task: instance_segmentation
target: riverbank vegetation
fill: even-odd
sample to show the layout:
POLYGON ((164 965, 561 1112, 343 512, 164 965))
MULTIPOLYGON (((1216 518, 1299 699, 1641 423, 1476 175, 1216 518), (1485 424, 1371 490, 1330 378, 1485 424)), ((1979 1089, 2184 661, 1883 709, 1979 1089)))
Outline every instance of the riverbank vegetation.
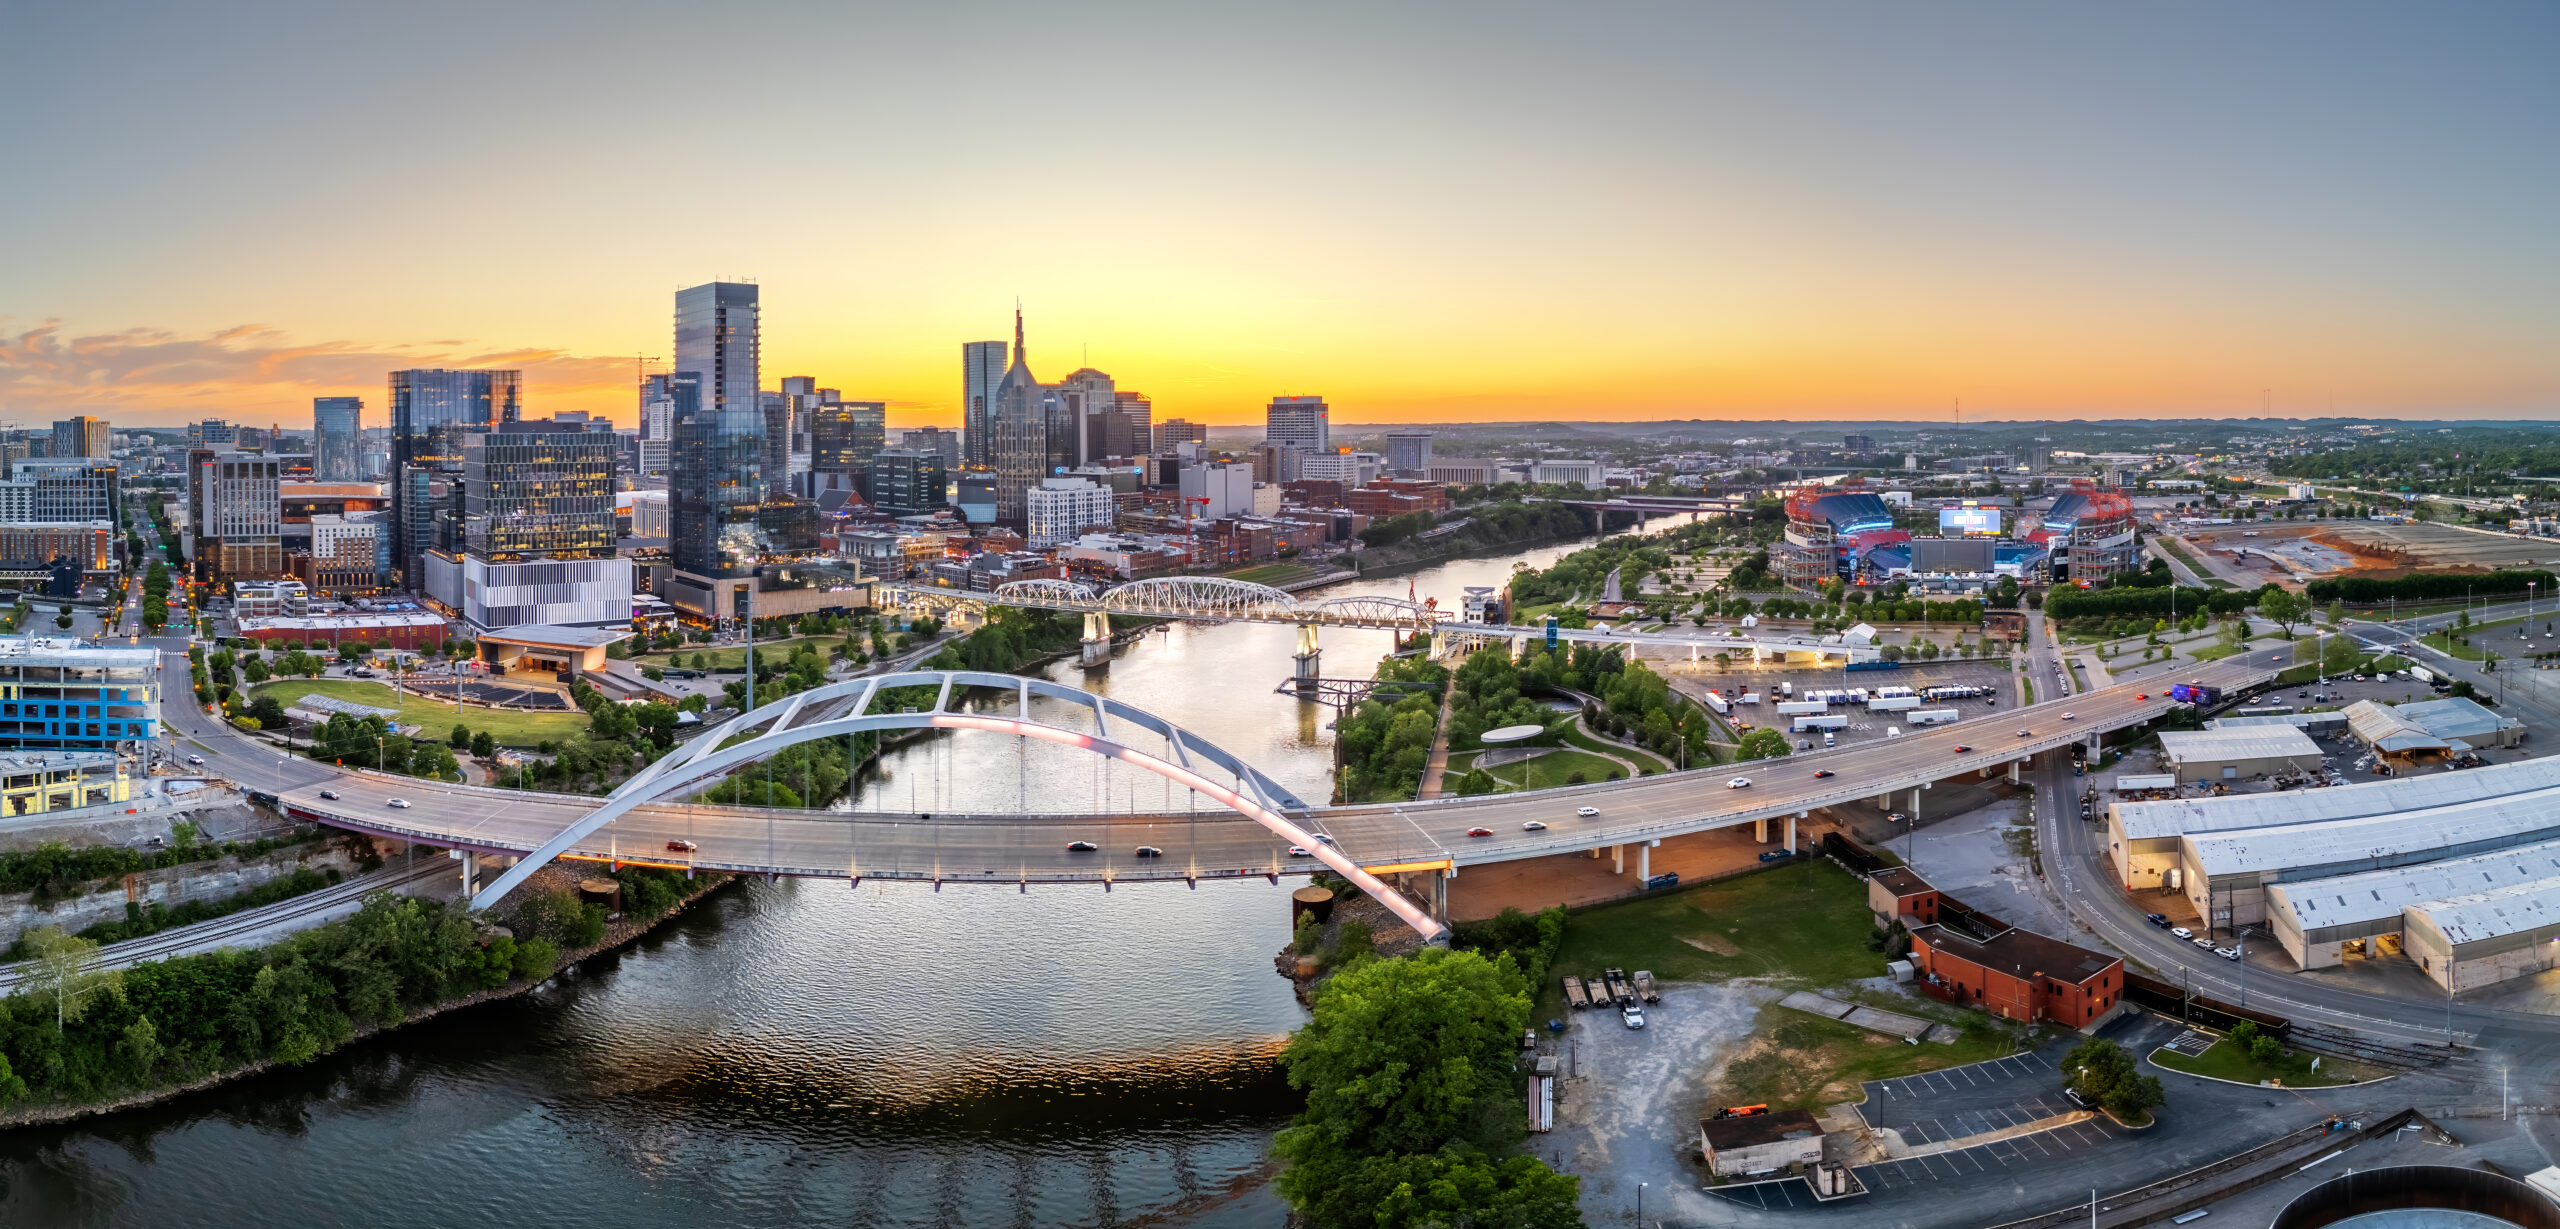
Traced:
POLYGON ((1409 801, 1415 797, 1437 735, 1442 696, 1451 676, 1445 666, 1421 656, 1401 658, 1391 656, 1380 660, 1376 676, 1379 680, 1423 683, 1429 686, 1385 699, 1372 698, 1352 707, 1337 721, 1336 738, 1340 763, 1337 792, 1343 802, 1409 801))
MULTIPOLYGON (((109 970, 98 967, 94 943, 47 928, 29 937, 34 960, 19 991, 0 1001, 0 1105, 73 1106, 224 1076, 260 1062, 300 1065, 377 1028, 392 1027, 460 998, 551 975, 566 949, 592 947, 605 935, 605 911, 563 890, 534 896, 507 917, 511 931, 483 925, 444 903, 382 893, 368 897, 356 913, 255 950, 229 949, 109 970)), ((627 918, 651 921, 684 898, 688 886, 678 872, 628 867, 618 873, 627 918)))
MULTIPOLYGON (((103 945, 151 935, 168 929, 221 918, 245 909, 261 907, 297 897, 341 882, 343 873, 333 868, 324 873, 305 866, 226 898, 185 900, 174 907, 158 900, 145 904, 127 901, 124 919, 94 924, 78 932, 76 938, 103 945)), ((6 950, 0 950, 0 962, 15 962, 31 958, 27 934, 21 934, 6 950)))
POLYGON ((277 850, 334 839, 335 835, 308 828, 290 836, 242 842, 203 843, 195 824, 182 820, 174 822, 169 846, 147 852, 121 846, 70 847, 56 840, 34 848, 0 852, 0 893, 29 893, 39 905, 75 896, 122 876, 235 856, 251 859, 277 850))
POLYGON ((1526 1140, 1518 1041, 1530 1018, 1530 986, 1508 949, 1490 959, 1470 950, 1426 948, 1404 957, 1355 959, 1316 987, 1309 1023, 1295 1032, 1280 1061, 1292 1085, 1307 1093, 1307 1109, 1275 1140, 1274 1153, 1289 1163, 1275 1185, 1309 1229, 1424 1229, 1428 1226, 1497 1225, 1522 1229, 1564 1229, 1582 1224, 1577 1205, 1578 1182, 1521 1151, 1526 1140))

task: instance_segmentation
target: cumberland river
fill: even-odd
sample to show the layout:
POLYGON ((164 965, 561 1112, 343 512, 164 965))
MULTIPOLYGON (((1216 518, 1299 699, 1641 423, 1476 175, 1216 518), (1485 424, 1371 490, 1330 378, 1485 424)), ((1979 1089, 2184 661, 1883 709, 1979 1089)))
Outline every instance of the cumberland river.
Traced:
MULTIPOLYGON (((521 999, 458 1012, 286 1072, 88 1125, 0 1134, 0 1225, 510 1226, 515 1225, 1271 1226, 1281 1219, 1264 1160, 1270 1137, 1297 1108, 1271 1057, 1304 1014, 1269 962, 1289 934, 1284 883, 1015 891, 790 881, 723 892, 643 941, 521 999)), ((1272 693, 1290 669, 1290 627, 1174 625, 1138 640, 1104 672, 1062 663, 1047 671, 1164 716, 1252 762, 1312 803, 1330 797, 1329 710, 1272 693)), ((1076 810, 1187 805, 1157 780, 1063 748, 966 733, 893 751, 853 805, 865 809, 1076 810)), ((1415 592, 1454 608, 1464 585, 1501 583, 1516 561, 1541 567, 1578 544, 1444 565, 1411 576, 1415 592)), ((1325 674, 1366 678, 1391 642, 1386 632, 1324 632, 1325 674)), ((1403 577, 1325 590, 1405 594, 1403 577)))

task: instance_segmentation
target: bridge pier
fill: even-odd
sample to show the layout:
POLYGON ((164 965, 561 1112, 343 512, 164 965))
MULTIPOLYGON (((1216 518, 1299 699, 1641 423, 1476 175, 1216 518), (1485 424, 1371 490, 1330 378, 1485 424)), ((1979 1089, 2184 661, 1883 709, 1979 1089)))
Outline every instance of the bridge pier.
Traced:
POLYGON ((1293 655, 1293 677, 1298 693, 1303 697, 1312 696, 1317 690, 1317 680, 1320 676, 1320 651, 1317 625, 1312 623, 1300 623, 1297 629, 1297 650, 1293 655))
POLYGON ((474 851, 467 849, 458 850, 462 863, 462 885, 463 893, 466 898, 477 892, 476 876, 477 868, 477 856, 474 851))
POLYGON ((1446 925, 1449 918, 1449 880, 1456 874, 1453 866, 1447 869, 1431 872, 1429 911, 1434 920, 1446 925))
POLYGON ((1081 643, 1080 664, 1086 668, 1108 665, 1111 656, 1112 636, 1108 614, 1094 610, 1084 615, 1084 629, 1081 643))
POLYGON ((1797 832, 1797 823, 1799 819, 1809 818, 1809 812, 1800 812, 1787 817, 1786 826, 1786 848, 1791 855, 1798 851, 1797 832))
POLYGON ((2021 765, 2023 761, 2018 759, 2013 759, 2009 764, 2008 774, 2009 782, 2013 785, 2019 784, 2021 780, 2021 765))
POLYGON ((1623 874, 1625 869, 1624 852, 1624 845, 1614 845, 1610 847, 1613 864, 1613 875, 1623 874))
POLYGON ((1755 826, 1754 843, 1766 844, 1768 840, 1768 821, 1765 817, 1754 821, 1755 826))

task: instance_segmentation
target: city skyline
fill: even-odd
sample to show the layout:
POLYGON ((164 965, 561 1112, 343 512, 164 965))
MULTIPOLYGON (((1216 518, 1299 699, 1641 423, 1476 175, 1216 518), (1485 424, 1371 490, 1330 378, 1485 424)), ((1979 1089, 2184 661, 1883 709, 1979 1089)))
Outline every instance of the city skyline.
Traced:
MULTIPOLYGON (((2559 402, 2559 173, 2541 130, 2560 93, 2543 66, 2560 42, 2560 15, 2541 5, 2472 4, 2460 12, 2280 4, 2095 14, 1989 4, 1949 10, 1699 7, 1558 12, 1216 13, 742 9, 722 29, 731 45, 861 46, 878 81, 855 95, 787 73, 747 81, 734 109, 757 122, 719 135, 648 88, 699 49, 662 21, 604 41, 574 5, 537 11, 462 73, 379 64, 388 14, 306 23, 281 11, 167 11, 141 24, 79 8, 34 14, 0 59, 0 97, 62 120, 26 134, 0 216, 31 237, 0 300, 0 410, 29 422, 89 413, 144 427, 210 416, 293 424, 317 396, 368 396, 392 369, 522 369, 536 414, 581 409, 629 425, 639 356, 665 356, 665 296, 737 269, 761 275, 766 372, 803 372, 888 408, 891 428, 961 425, 955 348, 997 337, 1017 297, 1039 318, 1055 366, 1090 365, 1153 397, 1159 417, 1246 425, 1276 396, 1322 394, 1346 423, 1772 418, 1967 419, 2232 416, 2546 417, 2559 402), (632 194, 630 150, 718 139, 735 165, 791 168, 792 190, 723 202, 632 194), (1065 98, 1005 86, 1017 46, 1096 69, 1065 98), (419 159, 521 166, 529 192, 405 177, 419 159), (1114 192, 1022 195, 1004 189, 1020 163, 1110 175, 1114 192), (965 87, 934 68, 933 48, 973 43, 990 27, 1010 35, 965 87), (1310 62, 1328 72, 1319 95, 1262 88, 1310 62), (135 165, 190 185, 185 194, 128 191, 135 165)), ((400 16, 405 39, 475 26, 469 10, 400 16)))

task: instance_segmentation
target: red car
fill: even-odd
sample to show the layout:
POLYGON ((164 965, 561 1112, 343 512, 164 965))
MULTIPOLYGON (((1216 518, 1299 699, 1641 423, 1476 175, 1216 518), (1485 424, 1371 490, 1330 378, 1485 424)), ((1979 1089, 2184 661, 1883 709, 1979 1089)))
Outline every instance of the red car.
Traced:
POLYGON ((666 847, 669 851, 678 852, 694 852, 698 847, 694 841, 680 839, 667 841, 666 847))
POLYGON ((1480 827, 1476 827, 1468 829, 1467 834, 1470 837, 1488 837, 1492 835, 1491 829, 1480 827))
POLYGON ((2145 701, 2149 698, 2147 693, 2137 693, 2136 697, 2137 701, 2145 701))
POLYGON ((1826 779, 1831 777, 1835 774, 1830 770, 1818 770, 1814 775, 1814 779, 1826 779))
POLYGON ((1973 749, 1971 746, 1959 744, 1952 749, 1954 753, 1959 754, 1969 753, 1973 749))

